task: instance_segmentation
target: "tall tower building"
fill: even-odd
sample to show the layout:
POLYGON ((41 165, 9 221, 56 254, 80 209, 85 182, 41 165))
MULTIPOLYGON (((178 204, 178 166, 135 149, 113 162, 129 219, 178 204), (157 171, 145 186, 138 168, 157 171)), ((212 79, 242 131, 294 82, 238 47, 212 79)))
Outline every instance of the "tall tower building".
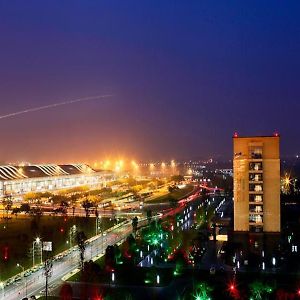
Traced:
POLYGON ((259 137, 238 137, 236 133, 233 138, 234 157, 233 161, 234 175, 234 231, 267 232, 280 232, 280 152, 279 148, 280 138, 277 133, 273 136, 259 137))

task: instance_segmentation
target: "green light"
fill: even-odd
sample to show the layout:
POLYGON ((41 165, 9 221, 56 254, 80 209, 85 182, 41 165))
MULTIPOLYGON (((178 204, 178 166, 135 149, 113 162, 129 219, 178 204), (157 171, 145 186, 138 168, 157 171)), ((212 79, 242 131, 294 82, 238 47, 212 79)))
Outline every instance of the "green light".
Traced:
POLYGON ((273 292, 273 290, 272 286, 263 283, 259 281, 256 281, 251 284, 250 283, 251 299, 256 300, 263 299, 263 297, 267 294, 269 294, 273 292))
POLYGON ((154 239, 153 242, 154 245, 157 245, 158 244, 158 240, 156 239, 154 239))
POLYGON ((210 293, 212 290, 211 286, 210 288, 206 283, 200 283, 197 287, 194 297, 195 300, 210 300, 210 293))

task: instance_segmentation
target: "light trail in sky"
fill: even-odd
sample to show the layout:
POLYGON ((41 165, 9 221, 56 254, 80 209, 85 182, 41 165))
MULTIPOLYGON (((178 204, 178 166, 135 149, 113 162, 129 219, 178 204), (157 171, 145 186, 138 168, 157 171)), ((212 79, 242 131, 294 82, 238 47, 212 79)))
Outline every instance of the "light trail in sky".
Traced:
POLYGON ((0 116, 0 120, 1 119, 9 118, 24 114, 28 113, 33 112, 44 110, 51 108, 54 108, 60 106, 72 104, 76 103, 81 102, 92 100, 97 100, 105 98, 112 97, 112 95, 100 95, 98 96, 93 96, 81 98, 76 99, 62 102, 55 103, 38 107, 29 108, 24 110, 15 112, 0 116))

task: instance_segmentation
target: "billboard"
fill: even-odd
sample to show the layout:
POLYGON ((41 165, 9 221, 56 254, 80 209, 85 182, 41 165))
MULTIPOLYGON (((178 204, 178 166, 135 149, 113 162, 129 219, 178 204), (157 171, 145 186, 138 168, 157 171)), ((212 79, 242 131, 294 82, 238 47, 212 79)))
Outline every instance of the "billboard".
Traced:
POLYGON ((48 242, 43 242, 43 251, 50 251, 48 252, 52 251, 52 242, 46 241, 48 242))

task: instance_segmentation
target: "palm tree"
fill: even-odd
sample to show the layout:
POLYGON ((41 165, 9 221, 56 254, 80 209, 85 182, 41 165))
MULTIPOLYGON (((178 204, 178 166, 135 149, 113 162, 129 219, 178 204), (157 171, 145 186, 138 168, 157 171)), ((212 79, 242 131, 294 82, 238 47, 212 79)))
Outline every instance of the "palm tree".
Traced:
POLYGON ((90 202, 90 201, 86 199, 86 200, 83 201, 82 206, 85 210, 86 216, 87 219, 89 216, 91 206, 92 208, 93 206, 92 202, 90 202))

